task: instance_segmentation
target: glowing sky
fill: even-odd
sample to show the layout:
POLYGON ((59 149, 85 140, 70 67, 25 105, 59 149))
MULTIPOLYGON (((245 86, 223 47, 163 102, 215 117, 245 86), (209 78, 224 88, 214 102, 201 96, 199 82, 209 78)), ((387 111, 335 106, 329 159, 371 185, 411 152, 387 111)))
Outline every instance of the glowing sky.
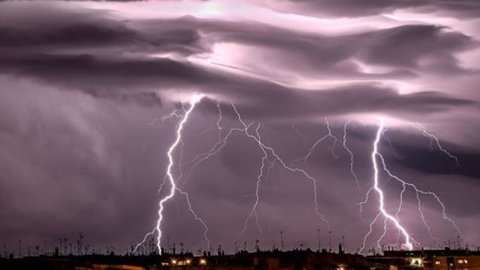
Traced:
MULTIPOLYGON (((480 116, 478 87, 480 83, 480 3, 476 0, 302 0, 209 0, 166 1, 0 1, 0 240, 14 250, 19 239, 33 246, 45 240, 53 247, 60 237, 76 238, 81 231, 91 247, 102 248, 113 244, 122 252, 138 241, 156 224, 158 199, 166 194, 157 192, 164 178, 168 161, 167 152, 174 141, 176 117, 163 121, 159 120, 199 93, 205 94, 183 127, 183 154, 173 153, 179 164, 184 163, 183 176, 179 181, 182 190, 189 193, 192 206, 209 226, 208 236, 215 248, 220 244, 228 251, 233 251, 235 241, 252 249, 257 238, 262 249, 280 245, 280 231, 284 231, 285 247, 317 247, 317 229, 320 229, 322 246, 327 248, 328 228, 316 215, 312 184, 302 176, 274 164, 262 182, 257 212, 260 229, 251 219, 243 233, 245 219, 251 211, 259 172, 264 154, 257 144, 240 132, 232 135, 223 149, 193 170, 188 161, 209 150, 229 128, 241 129, 233 104, 254 133, 258 124, 263 143, 274 148, 287 164, 303 169, 318 180, 317 203, 330 224, 335 246, 345 235, 347 251, 357 251, 379 209, 376 200, 369 201, 360 214, 357 203, 362 201, 373 180, 373 170, 370 157, 380 118, 386 122, 386 130, 379 147, 391 171, 422 189, 434 191, 445 203, 448 214, 459 225, 463 245, 480 246, 480 198, 480 116), (415 124, 420 124, 437 137, 443 148, 458 157, 459 165, 444 153, 415 124), (328 134, 325 118, 329 120, 331 135, 321 142, 306 160, 299 161, 317 140, 328 134), (360 186, 360 191, 350 170, 351 153, 354 157, 354 170, 360 186), (341 147, 347 120, 346 143, 352 153, 341 147), (219 122, 223 128, 220 135, 217 129, 219 122)), ((442 209, 429 196, 422 199, 423 214, 431 227, 431 237, 419 214, 415 193, 407 190, 399 217, 416 241, 426 246, 444 246, 447 240, 457 241, 458 231, 442 218, 442 209)), ((184 197, 178 196, 166 204, 162 236, 193 251, 205 248, 202 226, 190 213, 184 197)), ((387 201, 385 207, 395 212, 398 206, 401 187, 382 173, 381 183, 387 201)), ((400 236, 394 226, 390 226, 382 245, 398 245, 400 236)), ((366 246, 372 249, 383 231, 376 230, 366 246)), ((179 177, 178 166, 173 171, 179 177)))

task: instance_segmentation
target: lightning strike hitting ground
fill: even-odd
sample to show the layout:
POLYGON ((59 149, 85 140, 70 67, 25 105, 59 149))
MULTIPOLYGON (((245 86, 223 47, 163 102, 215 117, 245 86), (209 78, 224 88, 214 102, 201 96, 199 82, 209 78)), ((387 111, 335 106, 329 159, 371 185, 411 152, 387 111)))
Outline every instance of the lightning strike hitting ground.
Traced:
MULTIPOLYGON (((413 246, 410 236, 406 230, 400 223, 398 219, 387 212, 385 208, 385 196, 383 191, 379 185, 379 171, 377 159, 382 156, 379 152, 379 144, 384 127, 384 122, 382 120, 377 131, 371 156, 374 172, 374 181, 373 190, 377 193, 378 197, 379 205, 379 211, 383 216, 394 224, 397 229, 401 232, 405 239, 404 245, 407 249, 412 250, 413 246)), ((364 238, 364 243, 361 248, 360 252, 362 252, 365 245, 366 238, 364 238)), ((377 219, 377 218, 371 223, 370 228, 377 219)))
POLYGON ((373 232, 374 228, 373 229, 374 225, 383 213, 379 212, 372 221, 369 226, 369 230, 365 236, 361 247, 360 246, 359 252, 361 253, 365 250, 366 244, 366 242, 368 238, 373 232))
MULTIPOLYGON (((158 217, 155 228, 150 232, 146 234, 143 241, 138 244, 137 245, 134 250, 135 251, 142 245, 149 236, 153 236, 156 232, 157 236, 156 239, 156 243, 159 253, 163 252, 162 251, 161 244, 162 234, 161 225, 163 218, 163 212, 166 202, 173 198, 176 190, 179 190, 176 184, 176 181, 172 171, 175 163, 173 156, 173 154, 181 142, 182 136, 182 132, 184 127, 196 105, 201 101, 204 96, 202 95, 195 95, 189 102, 190 107, 186 110, 182 118, 177 127, 176 132, 176 138, 172 145, 169 148, 167 152, 168 160, 168 164, 166 172, 166 179, 170 185, 170 189, 168 195, 161 199, 159 203, 158 217)), ((194 214, 195 218, 200 221, 206 226, 202 219, 197 219, 198 215, 194 214)), ((188 204, 191 206, 188 195, 186 196, 188 204)), ((191 212, 194 213, 191 207, 190 208, 191 212)), ((162 184, 162 187, 165 183, 165 180, 162 184)), ((186 194, 182 192, 182 194, 186 194)))
POLYGON ((431 231, 424 218, 423 213, 421 209, 421 201, 418 194, 427 195, 433 197, 436 202, 440 206, 442 218, 450 223, 455 229, 459 234, 462 234, 459 228, 456 224, 446 213, 446 208, 444 204, 440 199, 434 192, 421 190, 416 185, 407 182, 403 180, 395 175, 388 169, 384 159, 382 155, 378 155, 382 163, 383 169, 387 174, 388 176, 402 184, 402 186, 409 187, 413 189, 416 194, 419 209, 419 213, 422 217, 425 225, 426 225, 428 230, 431 231))
MULTIPOLYGON (((423 223, 432 239, 434 238, 431 231, 422 209, 422 203, 420 195, 424 195, 432 197, 441 208, 441 214, 442 218, 451 224, 460 235, 462 233, 456 224, 446 213, 446 209, 444 204, 434 192, 421 190, 415 185, 406 181, 395 175, 388 169, 384 157, 379 151, 379 143, 385 131, 384 123, 382 120, 378 129, 376 135, 371 156, 374 170, 374 184, 372 188, 367 191, 365 200, 359 203, 360 209, 362 210, 363 205, 367 203, 371 192, 374 191, 377 193, 379 200, 379 212, 370 224, 370 228, 364 238, 360 252, 364 251, 367 239, 373 231, 373 227, 380 215, 384 215, 385 221, 390 220, 403 236, 405 239, 403 246, 411 250, 413 247, 412 241, 416 242, 408 233, 404 227, 400 223, 399 215, 403 205, 403 196, 409 186, 415 193, 418 207, 417 209, 423 223), (401 184, 402 188, 400 195, 398 207, 394 216, 389 213, 385 208, 385 195, 379 184, 379 167, 378 160, 381 160, 381 170, 386 173, 388 177, 401 184)), ((387 224, 384 223, 384 230, 382 236, 377 241, 377 247, 380 247, 381 240, 385 237, 387 229, 387 224)), ((450 158, 451 156, 445 149, 445 151, 450 158)), ((437 143, 439 141, 434 139, 437 143)))
MULTIPOLYGON (((206 152, 198 155, 183 164, 180 159, 180 169, 178 177, 174 177, 173 169, 175 162, 173 156, 179 147, 183 149, 182 131, 197 103, 201 100, 203 96, 195 96, 189 103, 189 109, 181 108, 183 114, 179 114, 179 109, 162 118, 162 122, 174 117, 181 118, 176 130, 176 139, 168 150, 167 155, 169 161, 165 178, 160 188, 168 184, 170 185, 170 193, 159 201, 158 219, 155 228, 150 232, 146 234, 142 242, 135 247, 135 251, 150 237, 156 236, 157 249, 161 252, 161 239, 162 235, 161 226, 165 203, 174 197, 176 191, 185 197, 190 212, 197 221, 201 223, 204 229, 203 234, 206 244, 210 247, 211 243, 207 236, 208 228, 206 223, 194 210, 188 193, 179 188, 177 181, 183 177, 182 166, 192 164, 188 177, 189 178, 195 169, 203 162, 220 152, 225 146, 233 133, 238 132, 253 140, 259 147, 262 153, 259 171, 256 179, 255 201, 246 218, 239 236, 246 232, 250 219, 254 216, 258 230, 262 234, 262 229, 260 225, 258 211, 260 196, 261 183, 275 165, 293 173, 299 173, 313 183, 315 212, 329 228, 329 223, 321 212, 318 204, 317 179, 313 177, 304 170, 287 165, 271 146, 265 145, 260 134, 261 123, 257 123, 254 132, 249 131, 254 122, 248 124, 242 119, 241 115, 233 103, 231 105, 242 127, 233 127, 224 132, 225 128, 221 125, 223 118, 221 104, 217 103, 219 117, 216 123, 218 134, 218 141, 206 152)), ((441 208, 442 218, 451 223, 454 228, 460 233, 459 228, 452 219, 447 216, 445 206, 435 193, 422 190, 394 175, 388 168, 382 155, 379 150, 379 145, 387 130, 382 120, 376 132, 371 159, 374 171, 373 185, 366 193, 365 201, 358 203, 362 212, 363 207, 368 201, 371 193, 375 192, 378 197, 378 213, 370 224, 368 232, 364 237, 360 253, 365 249, 367 240, 373 232, 376 223, 383 216, 383 232, 376 242, 377 248, 381 248, 381 242, 386 237, 389 224, 393 224, 403 238, 402 246, 410 250, 413 249, 413 243, 418 243, 410 236, 405 228, 400 222, 399 216, 403 205, 404 194, 409 187, 415 192, 418 206, 418 212, 431 237, 433 238, 431 231, 422 209, 421 195, 431 196, 441 208), (391 214, 385 207, 385 194, 380 185, 380 171, 384 172, 389 178, 393 179, 402 186, 399 196, 399 203, 395 213, 391 214)), ((337 139, 332 132, 329 121, 325 118, 326 126, 328 133, 314 143, 309 149, 306 155, 296 161, 302 160, 306 161, 312 154, 320 143, 329 138, 333 138, 332 155, 337 158, 335 151, 337 139)), ((348 152, 350 159, 350 171, 360 191, 358 178, 354 170, 354 155, 347 144, 348 126, 352 121, 348 121, 344 123, 343 134, 343 148, 348 152)), ((437 137, 416 123, 414 127, 431 140, 431 145, 435 144, 437 148, 458 163, 458 159, 441 146, 437 137)), ((293 130, 299 131, 292 125, 293 130)))
POLYGON ((382 235, 378 238, 376 243, 377 245, 377 249, 381 250, 382 249, 382 245, 381 243, 383 239, 384 239, 387 234, 388 221, 387 218, 384 218, 383 221, 383 231, 382 235))

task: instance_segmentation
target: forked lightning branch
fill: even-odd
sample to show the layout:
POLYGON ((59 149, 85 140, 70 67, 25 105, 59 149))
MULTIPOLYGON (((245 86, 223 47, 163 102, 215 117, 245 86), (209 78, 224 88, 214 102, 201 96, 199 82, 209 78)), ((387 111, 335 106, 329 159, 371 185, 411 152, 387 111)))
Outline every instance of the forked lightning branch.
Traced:
MULTIPOLYGON (((399 214, 403 206, 404 194, 409 188, 415 192, 418 206, 417 211, 432 238, 431 229, 423 213, 421 197, 426 196, 432 198, 440 208, 441 217, 450 224, 461 235, 460 229, 452 219, 447 215, 445 205, 435 193, 418 188, 415 184, 406 181, 395 175, 389 170, 380 148, 382 138, 387 129, 385 120, 380 118, 372 145, 371 159, 372 173, 371 185, 365 195, 365 200, 358 204, 362 210, 374 194, 377 207, 377 214, 371 222, 369 228, 363 239, 359 252, 364 252, 368 241, 372 234, 377 223, 383 223, 381 236, 376 241, 378 249, 386 236, 388 223, 393 225, 403 238, 401 248, 411 250, 422 244, 414 239, 400 219, 399 214), (382 173, 402 186, 400 193, 400 202, 395 212, 387 209, 386 203, 389 199, 382 187, 382 173)), ((304 169, 290 165, 279 156, 273 147, 265 144, 260 134, 261 122, 253 122, 248 123, 242 118, 241 113, 232 102, 231 106, 241 127, 225 128, 221 126, 223 117, 221 104, 217 104, 219 116, 216 126, 218 130, 218 141, 206 152, 198 155, 189 162, 193 164, 191 172, 204 161, 219 153, 228 142, 232 134, 241 133, 251 140, 261 151, 262 155, 256 182, 255 201, 251 207, 249 213, 245 218, 243 228, 239 234, 239 238, 245 233, 250 220, 254 217, 259 232, 263 233, 259 220, 257 207, 261 199, 260 188, 265 177, 272 168, 276 166, 281 169, 297 174, 311 184, 312 188, 311 194, 318 220, 330 229, 330 223, 321 210, 318 200, 318 192, 317 187, 319 180, 304 169)), ((152 231, 146 234, 143 240, 135 246, 134 252, 143 247, 149 238, 155 238, 158 252, 162 253, 162 223, 165 218, 164 211, 167 203, 178 193, 185 197, 190 212, 203 228, 203 235, 207 250, 212 246, 208 236, 209 229, 206 221, 195 212, 195 208, 192 204, 188 193, 180 189, 177 182, 181 176, 175 176, 173 170, 175 166, 180 166, 184 164, 177 164, 176 155, 180 151, 184 129, 196 107, 205 96, 198 94, 190 97, 187 109, 183 105, 181 111, 176 110, 161 120, 174 117, 179 118, 175 131, 175 140, 169 147, 167 153, 168 163, 164 180, 160 188, 168 187, 168 193, 158 202, 158 218, 152 231)), ((291 163, 295 164, 308 159, 318 144, 329 138, 333 141, 331 151, 333 156, 337 157, 335 150, 337 139, 332 132, 329 120, 324 118, 328 132, 311 146, 305 156, 291 163)), ((418 124, 410 125, 419 131, 436 145, 439 151, 444 153, 458 164, 458 158, 443 148, 437 137, 418 124)), ((356 186, 360 192, 360 187, 357 175, 354 170, 354 154, 347 146, 347 127, 352 121, 348 121, 344 123, 343 146, 348 153, 350 159, 349 170, 355 180, 356 186)))

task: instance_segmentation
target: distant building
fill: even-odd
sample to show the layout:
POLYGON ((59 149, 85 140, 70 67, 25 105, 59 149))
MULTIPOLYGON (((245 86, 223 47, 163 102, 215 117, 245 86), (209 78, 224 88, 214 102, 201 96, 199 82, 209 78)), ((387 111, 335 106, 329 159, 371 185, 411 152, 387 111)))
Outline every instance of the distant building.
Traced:
POLYGON ((381 261, 399 269, 413 269, 436 270, 480 270, 480 252, 467 250, 451 250, 447 248, 443 250, 426 250, 404 251, 384 251, 384 256, 370 257, 371 260, 376 261, 381 261))
POLYGON ((357 254, 347 254, 340 248, 337 254, 325 251, 317 252, 310 250, 274 251, 259 251, 252 253, 242 252, 232 255, 225 255, 222 251, 215 257, 206 252, 203 256, 197 257, 190 253, 172 254, 129 255, 123 256, 108 255, 56 256, 43 256, 19 258, 0 258, 0 270, 27 270, 34 269, 63 270, 67 269, 84 270, 480 270, 480 252, 467 250, 432 250, 398 251, 391 250, 385 251, 383 255, 365 256, 357 254))
MULTIPOLYGON (((94 265, 90 268, 85 269, 86 268, 82 268, 82 269, 89 270, 145 270, 145 267, 126 265, 113 265, 103 264, 101 265, 94 265)), ((78 270, 80 269, 75 269, 78 270)))
POLYGON ((213 256, 197 259, 189 259, 188 263, 185 259, 178 259, 174 258, 169 261, 162 261, 162 270, 184 269, 193 270, 342 270, 369 269, 364 256, 340 253, 314 252, 309 250, 299 251, 289 251, 285 252, 275 251, 248 253, 239 253, 235 255, 213 256))

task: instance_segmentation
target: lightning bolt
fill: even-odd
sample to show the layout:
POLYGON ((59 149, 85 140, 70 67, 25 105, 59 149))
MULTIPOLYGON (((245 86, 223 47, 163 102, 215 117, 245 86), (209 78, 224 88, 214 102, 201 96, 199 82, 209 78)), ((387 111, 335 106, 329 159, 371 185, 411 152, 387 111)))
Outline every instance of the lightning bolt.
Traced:
POLYGON ((218 139, 220 142, 222 133, 223 127, 221 126, 221 122, 223 119, 223 115, 221 107, 221 105, 218 101, 217 106, 217 108, 219 116, 218 120, 217 120, 216 124, 218 131, 218 139))
POLYGON ((350 161, 350 171, 356 183, 357 187, 358 190, 361 191, 360 185, 358 179, 358 178, 354 170, 354 155, 347 145, 347 128, 351 121, 350 120, 346 122, 345 122, 343 130, 343 148, 349 153, 350 161))
POLYGON ((460 235, 461 231, 455 222, 448 216, 446 212, 446 208, 444 204, 438 196, 438 195, 433 192, 420 189, 415 185, 407 182, 395 175, 388 169, 383 156, 379 155, 382 165, 383 169, 387 174, 391 178, 399 182, 403 187, 402 191, 407 187, 412 188, 416 194, 418 205, 418 210, 420 214, 425 225, 430 232, 431 230, 427 224, 421 209, 421 201, 419 195, 427 195, 433 197, 433 198, 441 208, 441 214, 442 218, 450 223, 460 235))
MULTIPOLYGON (((244 234, 247 228, 249 219, 253 216, 255 216, 256 224, 258 229, 261 234, 262 230, 259 222, 257 209, 260 199, 260 187, 261 183, 264 173, 265 165, 268 160, 268 154, 265 148, 260 147, 260 148, 263 153, 263 155, 261 163, 260 172, 257 178, 255 194, 255 201, 247 218, 245 219, 243 228, 240 234, 244 234)), ((258 136, 258 129, 260 128, 260 124, 258 124, 256 129, 256 133, 258 136)), ((244 127, 246 128, 245 133, 248 128, 247 126, 244 127)))
MULTIPOLYGON (((313 183, 313 188, 315 211, 318 217, 326 224, 329 229, 330 225, 328 221, 320 210, 320 207, 318 203, 318 192, 317 179, 312 176, 308 173, 305 170, 289 166, 286 163, 276 152, 274 148, 265 144, 263 142, 259 132, 260 124, 258 124, 253 135, 249 130, 249 125, 242 119, 241 115, 235 105, 232 102, 232 106, 235 112, 240 123, 243 125, 244 129, 243 130, 246 136, 252 139, 259 147, 264 154, 262 159, 262 163, 260 173, 257 179, 256 200, 244 224, 247 224, 249 219, 250 218, 257 213, 256 209, 259 203, 259 199, 258 192, 262 177, 265 164, 269 155, 271 156, 270 163, 276 163, 282 168, 293 173, 299 174, 303 176, 313 183)), ((245 232, 246 225, 245 226, 241 233, 245 232)))
POLYGON ((198 216, 198 215, 193 209, 190 199, 189 194, 186 192, 177 187, 176 190, 185 197, 186 201, 188 205, 189 210, 196 220, 202 224, 204 230, 203 233, 204 240, 205 240, 207 244, 207 248, 211 246, 211 242, 207 236, 209 229, 205 221, 205 220, 198 216))
MULTIPOLYGON (((373 166, 374 172, 373 183, 373 190, 377 193, 378 197, 379 207, 379 213, 387 220, 391 221, 400 232, 401 232, 405 239, 404 245, 407 249, 411 250, 413 249, 413 245, 411 241, 411 237, 403 226, 401 225, 399 220, 394 216, 388 213, 385 207, 385 196, 383 191, 379 185, 379 171, 377 158, 381 158, 383 162, 383 158, 379 151, 379 144, 384 128, 384 121, 382 120, 377 131, 373 146, 373 150, 371 154, 371 159, 373 166)), ((372 229, 374 223, 378 219, 379 215, 378 215, 370 225, 370 232, 372 229)), ((365 236, 360 252, 362 252, 365 246, 366 238, 365 236)), ((386 224, 384 227, 384 233, 386 230, 386 224)))
POLYGON ((364 250, 366 246, 366 242, 368 238, 373 232, 374 228, 374 224, 375 224, 382 214, 383 213, 379 212, 372 221, 369 225, 369 230, 364 237, 362 245, 360 248, 359 252, 362 253, 364 250))
POLYGON ((327 139, 330 138, 334 141, 333 142, 331 149, 332 156, 335 158, 338 158, 338 156, 335 152, 336 146, 338 139, 333 135, 328 118, 325 118, 325 121, 327 130, 327 134, 323 136, 314 143, 308 150, 306 155, 302 157, 295 160, 294 161, 296 162, 301 161, 305 162, 313 153, 318 145, 327 139))
MULTIPOLYGON (((384 216, 384 230, 382 235, 377 241, 377 247, 380 247, 380 243, 386 235, 387 227, 387 221, 393 223, 405 240, 403 246, 410 250, 413 249, 412 241, 416 242, 408 233, 404 227, 400 224, 399 214, 403 205, 403 197, 407 188, 411 188, 415 193, 418 207, 417 210, 431 238, 433 238, 430 227, 427 222, 422 209, 422 204, 420 195, 423 195, 432 197, 440 207, 442 218, 451 224, 460 235, 462 233, 456 223, 446 214, 446 208, 444 204, 437 195, 433 192, 420 189, 414 184, 408 182, 402 179, 391 172, 388 167, 383 156, 379 151, 379 144, 383 134, 385 133, 384 121, 382 120, 379 125, 373 145, 373 150, 371 156, 374 172, 373 187, 366 192, 366 199, 358 204, 361 208, 368 201, 370 193, 373 191, 377 192, 379 205, 379 212, 370 224, 369 229, 363 240, 363 243, 360 252, 364 251, 367 239, 370 235, 372 233, 374 224, 376 223, 380 216, 384 216), (388 177, 401 184, 402 188, 400 195, 400 201, 395 214, 393 215, 389 213, 385 208, 385 195, 379 184, 379 166, 381 166, 381 170, 386 173, 388 177)), ((423 129, 429 136, 431 138, 439 145, 438 139, 430 133, 423 129)), ((449 157, 454 156, 439 146, 449 157)), ((452 158, 456 161, 459 159, 452 158)))
MULTIPOLYGON (((272 147, 265 145, 262 141, 259 130, 262 124, 258 123, 253 134, 249 130, 255 122, 246 123, 236 107, 233 103, 231 105, 234 110, 238 120, 241 123, 242 127, 237 127, 229 128, 222 137, 222 132, 225 128, 220 125, 223 118, 221 106, 218 102, 217 106, 219 114, 219 117, 216 123, 218 131, 218 141, 207 151, 182 164, 183 165, 193 164, 190 170, 188 177, 190 177, 194 170, 203 162, 218 154, 225 146, 230 138, 235 132, 239 132, 252 139, 259 147, 263 154, 260 167, 259 173, 257 177, 255 193, 255 201, 245 221, 240 235, 241 235, 246 231, 250 219, 255 218, 257 228, 260 233, 262 233, 262 229, 259 221, 257 208, 260 201, 260 190, 262 181, 266 173, 269 173, 275 164, 277 164, 290 172, 299 173, 303 175, 313 183, 314 193, 314 203, 317 216, 329 226, 329 223, 321 212, 318 203, 317 180, 304 170, 288 166, 284 161, 275 151, 272 147)), ((329 133, 332 134, 330 128, 328 127, 330 131, 329 133)))
MULTIPOLYGON (((222 139, 222 130, 225 128, 221 126, 221 122, 223 118, 222 110, 219 102, 217 105, 219 117, 216 123, 218 131, 218 141, 207 151, 203 153, 197 155, 192 159, 180 165, 185 166, 189 164, 193 164, 190 169, 187 179, 189 179, 194 171, 200 164, 214 156, 220 152, 226 145, 231 136, 236 132, 244 132, 244 128, 230 128, 225 134, 222 139)), ((251 123, 246 127, 248 128, 254 123, 251 123)))
MULTIPOLYGON (((255 200, 244 222, 240 235, 246 232, 250 219, 255 218, 258 231, 262 233, 258 213, 258 208, 260 201, 261 182, 269 175, 273 167, 277 166, 292 173, 300 174, 313 184, 313 197, 316 215, 329 227, 329 223, 321 212, 318 202, 318 181, 305 170, 288 165, 277 153, 274 148, 266 144, 260 134, 261 123, 258 122, 252 132, 253 122, 246 124, 235 105, 230 103, 241 126, 228 128, 222 126, 223 116, 221 103, 217 103, 217 107, 219 116, 216 125, 218 132, 218 140, 207 152, 197 155, 191 160, 183 163, 183 148, 182 135, 184 127, 196 105, 202 100, 203 95, 197 95, 190 98, 188 110, 182 104, 181 109, 176 109, 168 115, 161 118, 162 123, 175 117, 180 119, 175 132, 175 140, 167 150, 168 164, 164 180, 160 187, 161 191, 166 184, 170 187, 168 194, 158 202, 158 218, 154 229, 145 235, 144 240, 135 247, 134 252, 145 243, 149 237, 156 237, 157 249, 161 252, 162 231, 161 227, 164 216, 165 204, 174 197, 176 192, 184 196, 191 214, 203 227, 203 236, 209 248, 212 244, 208 238, 208 227, 205 221, 194 211, 189 194, 180 188, 177 183, 183 176, 182 167, 192 163, 188 178, 199 165, 221 151, 225 146, 232 135, 236 132, 242 133, 257 145, 262 153, 259 171, 256 178, 255 200), (176 178, 173 171, 176 164, 173 157, 174 153, 178 152, 180 147, 179 173, 176 178)), ((373 185, 366 193, 365 200, 359 203, 361 212, 373 191, 378 197, 378 213, 369 225, 369 230, 364 237, 360 252, 365 249, 367 240, 373 232, 375 225, 379 220, 383 220, 383 232, 376 242, 378 248, 381 248, 381 243, 386 236, 389 223, 394 225, 403 239, 402 246, 410 250, 416 242, 401 223, 399 216, 402 209, 404 193, 410 188, 415 191, 418 208, 418 212, 424 225, 433 239, 431 229, 423 213, 421 196, 431 196, 440 207, 442 218, 447 221, 461 234, 460 230, 453 220, 447 215, 445 206, 438 196, 430 191, 425 191, 393 174, 388 168, 383 156, 380 152, 379 145, 387 130, 383 119, 379 124, 376 134, 371 155, 371 160, 374 172, 373 179, 373 185), (395 213, 390 213, 385 206, 385 194, 380 185, 380 172, 384 172, 389 178, 394 180, 402 186, 399 196, 399 203, 395 213)), ((319 144, 330 138, 334 141, 331 150, 333 158, 339 158, 335 151, 338 140, 333 133, 327 118, 325 118, 327 133, 312 145, 305 156, 294 161, 306 161, 313 153, 319 144)), ((415 124, 414 127, 430 140, 431 146, 435 145, 442 152, 455 161, 458 167, 458 158, 442 147, 438 138, 419 124, 415 124)), ((350 171, 356 183, 358 189, 360 190, 359 181, 354 169, 354 155, 347 143, 348 126, 352 121, 346 121, 343 128, 343 147, 350 157, 350 171)), ((301 135, 303 134, 292 124, 292 128, 301 135)), ((152 126, 157 119, 151 122, 152 126)))
MULTIPOLYGON (((159 201, 158 217, 155 228, 150 232, 146 234, 142 242, 141 242, 134 248, 134 252, 141 246, 142 246, 149 237, 155 234, 157 235, 156 239, 156 243, 159 253, 163 252, 162 251, 161 244, 162 234, 161 225, 164 217, 163 212, 165 207, 165 203, 172 199, 175 195, 175 191, 178 191, 185 196, 190 207, 190 210, 194 215, 197 220, 201 221, 204 226, 206 226, 203 220, 199 218, 195 213, 191 207, 190 201, 187 193, 184 192, 179 189, 176 184, 175 178, 172 171, 174 167, 175 162, 173 156, 174 152, 181 143, 182 137, 182 133, 183 129, 196 105, 203 99, 204 95, 194 95, 189 102, 190 107, 186 110, 184 110, 184 114, 177 126, 176 133, 176 138, 172 144, 167 151, 168 163, 165 180, 162 184, 160 188, 162 188, 167 181, 170 185, 170 189, 168 194, 159 201)), ((176 116, 175 112, 166 117, 171 117, 176 116)), ((204 236, 207 235, 205 231, 204 236)))
POLYGON ((308 140, 308 138, 303 134, 304 133, 300 131, 294 123, 291 123, 291 127, 295 133, 305 141, 305 144, 308 140))
POLYGON ((173 118, 178 118, 182 117, 182 113, 186 112, 185 111, 185 110, 182 103, 181 108, 177 108, 173 111, 167 115, 160 118, 156 118, 149 122, 149 125, 154 126, 156 122, 161 121, 161 125, 164 125, 166 121, 170 120, 173 118))
POLYGON ((420 124, 416 123, 411 125, 418 130, 426 137, 430 139, 430 143, 431 149, 434 142, 438 149, 450 158, 454 160, 458 168, 459 164, 459 158, 455 156, 445 149, 444 149, 439 140, 434 134, 430 132, 424 127, 420 124))

